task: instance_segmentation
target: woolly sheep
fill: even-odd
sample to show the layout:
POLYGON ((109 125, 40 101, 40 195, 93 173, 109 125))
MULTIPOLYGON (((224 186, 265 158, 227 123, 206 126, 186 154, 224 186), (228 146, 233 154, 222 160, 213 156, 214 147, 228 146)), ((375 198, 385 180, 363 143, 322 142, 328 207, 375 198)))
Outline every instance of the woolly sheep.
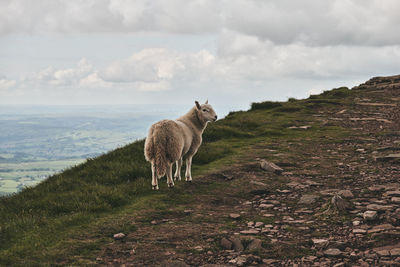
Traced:
POLYGON ((217 116, 211 105, 207 101, 201 105, 195 100, 195 106, 186 114, 175 120, 162 120, 152 125, 146 138, 144 152, 146 160, 151 163, 152 177, 152 186, 153 190, 159 190, 157 178, 162 178, 166 173, 168 187, 173 187, 174 183, 172 179, 172 165, 176 162, 176 171, 174 177, 175 179, 181 180, 181 169, 184 156, 186 159, 186 170, 185 177, 188 182, 192 181, 191 170, 192 157, 194 156, 202 142, 202 134, 208 122, 217 121, 217 116))

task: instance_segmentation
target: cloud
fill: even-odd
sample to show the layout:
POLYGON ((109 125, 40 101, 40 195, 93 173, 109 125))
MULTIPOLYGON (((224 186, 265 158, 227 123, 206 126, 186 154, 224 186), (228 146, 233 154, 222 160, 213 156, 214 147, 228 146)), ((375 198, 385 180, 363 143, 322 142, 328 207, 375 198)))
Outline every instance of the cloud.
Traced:
POLYGON ((9 89, 15 86, 17 82, 15 81, 17 80, 12 80, 4 79, 0 78, 0 90, 5 89, 9 89))
POLYGON ((136 1, 122 0, 87 0, 83 1, 77 0, 64 1, 42 0, 30 3, 23 0, 8 0, 0 2, 0 33, 6 34, 16 32, 36 33, 61 32, 77 33, 82 32, 119 32, 162 31, 176 33, 191 33, 212 32, 216 30, 215 26, 220 24, 220 11, 221 2, 215 1, 196 1, 174 0, 167 1, 159 0, 136 1))
POLYGON ((328 1, 309 0, 297 1, 284 0, 274 1, 263 1, 252 0, 248 1, 231 1, 224 11, 225 18, 224 27, 229 30, 271 41, 276 44, 303 43, 310 46, 345 45, 394 45, 400 42, 400 34, 393 28, 400 23, 400 19, 395 10, 399 10, 400 2, 393 0, 368 0, 364 1, 352 0, 340 1, 342 0, 328 1))
POLYGON ((52 66, 32 74, 24 82, 54 86, 88 88, 105 88, 149 92, 164 91, 176 88, 188 87, 184 90, 196 89, 214 84, 221 84, 225 86, 235 83, 246 86, 253 83, 264 83, 281 79, 315 80, 356 79, 364 75, 373 76, 377 75, 376 68, 385 73, 396 69, 400 62, 400 46, 392 46, 377 47, 371 46, 364 47, 354 46, 307 46, 302 43, 277 45, 267 40, 262 40, 256 37, 227 31, 221 34, 216 54, 204 49, 192 52, 185 52, 163 48, 145 48, 127 57, 111 62, 103 68, 99 68, 89 63, 87 59, 83 58, 72 68, 57 69, 52 66))
POLYGON ((182 34, 219 33, 224 30, 232 31, 270 41, 276 44, 302 43, 312 46, 347 45, 371 46, 384 45, 397 45, 400 41, 400 32, 396 29, 400 22, 400 17, 397 12, 400 8, 400 2, 396 0, 340 0, 328 1, 310 0, 296 1, 284 0, 266 1, 250 0, 246 1, 234 0, 216 0, 196 1, 174 0, 167 1, 159 0, 136 1, 122 0, 89 0, 83 1, 77 0, 63 1, 43 0, 32 2, 21 0, 7 0, 0 3, 0 34, 21 33, 87 33, 146 32, 146 31, 182 34))
POLYGON ((275 44, 268 40, 263 40, 251 35, 237 34, 239 33, 227 31, 221 35, 218 47, 218 61, 225 73, 231 77, 240 77, 244 79, 254 79, 262 80, 281 77, 290 77, 304 79, 329 79, 333 78, 365 75, 365 73, 371 73, 371 76, 378 69, 381 71, 388 71, 395 70, 400 63, 400 46, 385 46, 381 47, 369 46, 308 46, 302 43, 283 44, 279 45, 275 44), (373 70, 370 66, 374 66, 373 70))
POLYGON ((115 61, 108 66, 100 75, 104 80, 112 82, 133 82, 137 81, 146 82, 156 82, 162 80, 172 79, 176 72, 184 68, 183 64, 181 61, 181 57, 178 53, 162 48, 148 48, 140 51, 140 52, 132 54, 129 58, 115 61))
POLYGON ((209 77, 212 73, 212 69, 215 68, 215 56, 206 50, 201 50, 196 52, 188 53, 181 52, 174 50, 162 48, 147 48, 133 54, 128 58, 115 61, 108 65, 105 69, 100 72, 100 78, 107 82, 118 83, 136 83, 139 89, 152 91, 161 90, 166 90, 170 81, 177 81, 199 79, 207 75, 209 77))
POLYGON ((87 83, 95 77, 88 78, 93 70, 93 66, 88 62, 86 58, 82 58, 77 64, 75 68, 60 69, 56 69, 51 66, 37 72, 29 75, 23 79, 26 82, 36 82, 49 85, 56 86, 67 86, 76 85, 80 83, 81 79, 84 79, 87 83))
MULTIPOLYGON (((28 43, 42 47, 41 52, 23 68, 14 67, 7 75, 15 80, 0 77, 0 87, 17 87, 26 92, 30 90, 54 91, 54 97, 64 92, 53 88, 67 89, 70 95, 89 92, 93 95, 101 91, 103 95, 118 94, 124 102, 124 94, 139 95, 148 100, 150 96, 171 99, 179 95, 189 98, 194 94, 207 95, 218 95, 222 99, 229 96, 231 100, 241 101, 243 96, 258 98, 268 89, 283 88, 283 84, 287 84, 306 94, 312 88, 325 88, 326 84, 341 84, 366 79, 371 76, 395 74, 400 64, 400 31, 396 28, 400 23, 400 2, 393 0, 335 0, 331 1, 309 0, 298 1, 280 0, 265 1, 253 0, 197 0, 193 1, 175 0, 147 0, 141 1, 119 0, 72 0, 66 1, 40 0, 33 2, 21 0, 0 1, 0 36, 8 35, 28 57, 34 48, 26 48, 28 43), (38 36, 45 36, 50 39, 62 36, 61 48, 51 46, 51 42, 38 40, 38 36), (78 54, 86 56, 74 66, 68 65, 71 57, 78 54), (17 79, 20 69, 33 71, 24 78, 17 79), (44 64, 50 67, 41 69, 44 64), (48 55, 45 48, 50 48, 48 55)), ((3 67, 11 64, 3 63, 3 67)))
POLYGON ((104 87, 108 87, 112 85, 108 83, 102 79, 99 75, 97 71, 96 71, 92 73, 91 73, 85 77, 79 80, 79 87, 93 88, 104 87))

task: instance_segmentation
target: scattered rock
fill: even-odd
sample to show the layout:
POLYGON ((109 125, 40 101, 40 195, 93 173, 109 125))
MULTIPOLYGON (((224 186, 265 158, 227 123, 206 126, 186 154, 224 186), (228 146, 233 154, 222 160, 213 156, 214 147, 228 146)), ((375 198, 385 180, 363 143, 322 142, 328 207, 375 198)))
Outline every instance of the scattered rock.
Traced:
POLYGON ((366 117, 364 118, 350 118, 350 121, 375 121, 389 123, 391 124, 392 122, 386 119, 382 118, 366 117))
POLYGON ((325 204, 326 210, 325 209, 324 213, 341 213, 346 212, 352 208, 352 204, 347 200, 343 199, 342 197, 337 194, 336 195, 332 197, 330 203, 325 204))
POLYGON ((303 126, 292 126, 287 128, 290 129, 303 129, 305 130, 312 127, 309 125, 305 125, 303 126))
POLYGON ((377 217, 377 212, 375 211, 368 210, 363 213, 363 218, 368 221, 372 221, 376 219, 377 217))
POLYGON ((392 230, 394 227, 393 225, 389 224, 380 224, 382 225, 377 225, 372 228, 373 229, 368 230, 368 233, 376 233, 388 230, 392 230))
POLYGON ((271 264, 275 264, 279 262, 279 260, 275 259, 263 259, 262 262, 268 266, 273 265, 271 264))
POLYGON ((190 209, 185 209, 184 211, 185 215, 190 215, 193 211, 190 209))
POLYGON ((254 226, 257 228, 261 227, 265 224, 262 222, 256 222, 254 226))
POLYGON ((353 232, 355 234, 365 234, 368 232, 366 230, 362 229, 353 229, 352 233, 353 232))
POLYGON ((400 248, 396 248, 391 250, 390 249, 390 254, 393 258, 394 257, 400 256, 400 248))
POLYGON ((159 265, 163 266, 167 266, 168 264, 168 266, 181 267, 188 267, 190 266, 186 264, 186 263, 182 261, 175 260, 173 261, 163 262, 159 265))
POLYGON ((259 239, 254 239, 254 241, 253 239, 247 247, 248 250, 259 249, 262 247, 262 241, 259 239))
POLYGON ((262 205, 261 203, 259 207, 263 209, 267 209, 272 208, 275 206, 272 204, 267 204, 263 203, 262 205))
POLYGON ((376 253, 381 257, 386 257, 390 256, 390 254, 389 250, 382 249, 384 250, 376 250, 376 253))
POLYGON ((346 263, 342 262, 338 263, 332 266, 334 267, 338 267, 347 266, 346 263))
POLYGON ((231 250, 232 248, 233 243, 229 240, 226 238, 222 238, 220 243, 222 247, 226 250, 231 250))
POLYGON ((242 216, 241 215, 236 213, 233 213, 229 214, 229 217, 233 219, 238 219, 242 216))
POLYGON ((277 174, 281 174, 283 171, 284 170, 275 164, 271 162, 265 160, 261 160, 260 165, 262 169, 268 171, 273 172, 277 174))
POLYGON ((256 181, 250 181, 250 183, 256 185, 264 187, 267 187, 268 185, 262 182, 256 181))
POLYGON ((126 235, 123 233, 116 233, 118 234, 114 234, 113 236, 115 240, 119 240, 123 239, 126 235))
POLYGON ((392 197, 391 200, 392 203, 400 204, 400 197, 392 197))
POLYGON ((385 187, 382 185, 376 185, 368 187, 368 191, 369 190, 373 192, 375 192, 379 191, 384 190, 385 187))
POLYGON ((250 230, 246 230, 240 231, 241 234, 248 235, 258 234, 259 232, 258 230, 254 229, 248 229, 250 230))
POLYGON ((344 198, 352 198, 354 197, 353 193, 349 190, 341 190, 338 192, 338 196, 339 195, 344 198))
POLYGON ((368 103, 360 102, 362 103, 357 103, 358 105, 371 106, 378 106, 383 107, 387 106, 394 107, 398 106, 396 104, 380 103, 368 103))
POLYGON ((329 257, 337 257, 342 255, 342 253, 339 249, 335 248, 331 248, 329 249, 328 249, 324 251, 324 255, 328 256, 329 257))
POLYGON ((292 191, 287 189, 282 189, 284 190, 279 189, 275 190, 279 193, 286 194, 292 193, 292 191))
POLYGON ((194 249, 198 251, 203 251, 204 250, 203 247, 199 246, 194 247, 194 249))
POLYGON ((317 195, 312 194, 309 194, 305 195, 301 196, 301 197, 298 203, 301 204, 307 204, 307 205, 315 203, 315 202, 318 197, 317 195))
POLYGON ((393 207, 394 206, 386 205, 372 204, 370 204, 365 207, 369 210, 382 211, 391 210, 393 207))
POLYGON ((312 239, 313 244, 318 247, 323 247, 328 245, 329 241, 325 239, 312 239))
POLYGON ((229 263, 234 264, 237 266, 244 266, 246 264, 247 260, 246 256, 244 255, 240 255, 242 256, 238 256, 238 257, 233 259, 229 261, 229 263))
POLYGON ((240 239, 236 237, 232 237, 231 239, 230 237, 230 241, 231 241, 233 245, 233 249, 237 252, 240 252, 244 250, 243 244, 242 243, 240 239))
POLYGON ((400 159, 400 153, 395 153, 397 154, 390 154, 386 156, 380 157, 376 157, 375 160, 377 161, 386 162, 384 161, 389 161, 393 160, 400 159))
POLYGON ((387 191, 384 195, 391 197, 400 197, 400 191, 396 191, 398 190, 394 191, 387 191))

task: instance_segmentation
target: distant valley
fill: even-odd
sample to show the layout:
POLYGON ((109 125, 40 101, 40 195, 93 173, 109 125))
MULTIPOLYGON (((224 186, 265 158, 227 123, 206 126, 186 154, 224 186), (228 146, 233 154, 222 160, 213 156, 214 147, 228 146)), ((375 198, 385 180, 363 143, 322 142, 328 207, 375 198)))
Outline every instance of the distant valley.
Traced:
POLYGON ((144 137, 148 128, 152 122, 164 118, 174 118, 181 114, 185 107, 164 105, 155 109, 148 106, 59 106, 0 106, 0 195, 16 192, 27 186, 31 186, 36 184, 52 174, 96 156, 144 137))

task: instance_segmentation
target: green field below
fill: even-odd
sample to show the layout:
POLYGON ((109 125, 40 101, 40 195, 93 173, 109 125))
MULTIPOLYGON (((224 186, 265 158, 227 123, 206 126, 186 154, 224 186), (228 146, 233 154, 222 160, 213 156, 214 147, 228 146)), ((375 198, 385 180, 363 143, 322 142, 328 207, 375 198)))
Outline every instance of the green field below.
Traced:
POLYGON ((72 159, 70 160, 39 161, 30 162, 14 163, 0 163, 0 195, 6 195, 4 194, 14 193, 19 191, 26 187, 34 186, 48 177, 56 173, 81 163, 86 159, 72 159))

